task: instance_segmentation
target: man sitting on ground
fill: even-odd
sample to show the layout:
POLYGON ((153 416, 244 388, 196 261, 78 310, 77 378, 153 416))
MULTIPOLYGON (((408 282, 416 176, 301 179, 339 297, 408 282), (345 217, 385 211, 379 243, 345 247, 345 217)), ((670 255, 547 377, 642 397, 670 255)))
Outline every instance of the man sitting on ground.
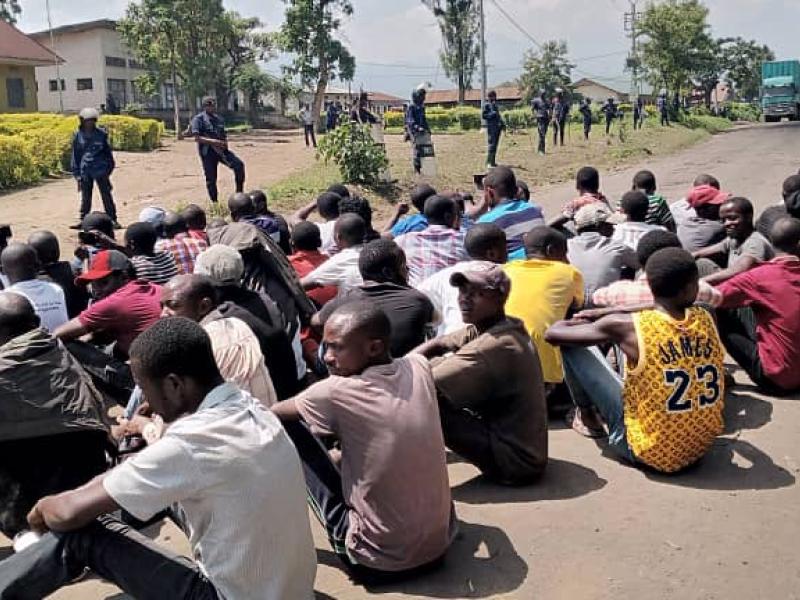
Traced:
POLYGON ((156 250, 156 243, 158 238, 156 230, 150 223, 138 222, 130 225, 125 233, 126 246, 130 254, 130 259, 136 271, 136 278, 158 285, 162 285, 178 274, 179 270, 176 260, 171 252, 161 251, 156 250))
POLYGON ((157 240, 155 247, 156 252, 167 252, 172 255, 180 273, 185 274, 190 274, 194 272, 194 267, 197 256, 209 246, 208 242, 189 235, 187 224, 181 215, 171 211, 167 211, 163 223, 163 230, 164 238, 157 240))
POLYGON ((39 278, 52 283, 59 285, 64 293, 68 317, 73 318, 88 306, 89 297, 85 289, 75 284, 75 278, 72 268, 68 262, 60 260, 60 249, 58 238, 51 231, 39 230, 32 233, 28 239, 28 244, 33 247, 37 255, 39 263, 39 278))
POLYGON ((682 245, 687 251, 692 252, 717 244, 725 238, 725 230, 719 218, 719 210, 721 205, 730 198, 730 194, 720 191, 720 183, 715 177, 705 174, 701 174, 694 181, 693 186, 686 198, 673 203, 670 208, 677 226, 677 233, 682 245))
POLYGON ((422 345, 415 351, 432 360, 434 379, 439 396, 439 406, 445 442, 448 447, 479 468, 486 476, 503 484, 520 485, 532 482, 542 474, 547 462, 547 416, 543 380, 538 358, 523 324, 519 320, 507 317, 503 308, 512 283, 498 265, 486 270, 455 273, 451 276, 452 285, 458 288, 460 303, 466 328, 422 345))
POLYGON ((641 238, 646 234, 655 230, 665 230, 661 225, 650 224, 646 222, 649 208, 649 201, 647 195, 640 191, 630 191, 623 195, 620 204, 621 211, 626 217, 626 221, 616 225, 611 240, 619 241, 635 251, 641 238))
POLYGON ((428 184, 423 183, 416 186, 411 192, 409 202, 398 202, 392 218, 385 228, 382 234, 384 237, 395 238, 407 233, 421 231, 428 227, 428 220, 424 213, 426 199, 436 195, 436 190, 428 184), (409 210, 411 205, 418 213, 406 216, 409 210))
MULTIPOLYGON (((380 234, 373 228, 372 221, 373 210, 368 200, 361 196, 350 196, 343 197, 339 205, 340 216, 349 213, 356 214, 362 218, 365 224, 365 232, 364 243, 380 238, 380 234)), ((338 248, 335 247, 330 250, 332 254, 338 252, 338 248)))
POLYGON ((557 384, 563 382, 563 371, 560 350, 544 341, 544 334, 552 324, 565 318, 569 311, 581 307, 584 302, 584 283, 580 272, 566 261, 567 243, 565 236, 556 229, 545 226, 533 228, 525 237, 527 260, 508 263, 504 268, 511 281, 511 290, 505 309, 508 314, 521 320, 536 348, 545 384, 557 384))
POLYGON ((769 238, 774 224, 779 220, 788 216, 796 218, 800 218, 800 174, 795 174, 783 180, 782 189, 782 203, 767 207, 761 214, 756 223, 756 228, 764 237, 769 238))
POLYGON ((703 280, 712 285, 716 285, 773 258, 774 252, 769 240, 755 230, 753 219, 753 206, 748 199, 741 197, 728 199, 720 208, 720 214, 726 233, 726 239, 718 244, 694 252, 693 257, 704 260, 703 272, 713 271, 706 275, 703 280), (707 259, 721 253, 727 255, 727 268, 720 270, 707 259))
POLYGON ((747 373, 754 383, 770 394, 781 395, 800 389, 800 345, 797 340, 800 335, 800 220, 788 217, 780 220, 772 227, 771 238, 777 255, 771 260, 726 280, 710 293, 710 304, 718 308, 717 317, 721 338, 728 352, 747 373))
POLYGON ((330 254, 332 249, 335 245, 334 234, 334 227, 339 215, 339 205, 343 197, 329 190, 323 193, 314 201, 302 208, 297 210, 290 218, 290 222, 293 227, 301 222, 306 221, 311 214, 316 210, 325 221, 318 224, 320 231, 322 242, 321 251, 326 254, 330 254))
POLYGON ((250 396, 223 380, 216 365, 209 337, 199 325, 182 318, 166 318, 142 334, 131 347, 132 368, 151 408, 168 427, 153 421, 145 427, 146 439, 159 440, 111 471, 74 490, 41 499, 27 517, 32 528, 43 535, 39 541, 0 563, 0 597, 44 598, 89 569, 135 598, 251 598, 312 600, 316 562, 304 499, 302 475, 296 451, 273 415, 250 396), (108 513, 122 509, 142 521, 175 504, 175 516, 189 533, 195 562, 176 555, 118 521, 108 513))
POLYGON ((458 289, 450 284, 450 279, 453 274, 471 271, 486 270, 496 264, 505 264, 507 260, 507 248, 505 232, 496 225, 487 223, 480 223, 473 226, 465 236, 465 249, 472 260, 459 262, 438 272, 418 285, 417 289, 425 294, 431 301, 436 312, 442 319, 436 335, 445 335, 463 329, 465 325, 458 302, 458 289))
POLYGON ((661 194, 657 193, 657 186, 655 174, 648 170, 643 170, 636 173, 633 179, 632 186, 632 190, 642 192, 648 199, 648 208, 645 219, 641 222, 656 226, 660 226, 670 231, 675 231, 676 225, 672 214, 666 200, 661 194))
POLYGON ((632 314, 611 314, 594 321, 558 322, 547 331, 546 341, 562 347, 566 380, 577 408, 573 428, 583 434, 598 437, 604 435, 598 412, 608 426, 609 447, 628 461, 647 465, 662 472, 674 472, 694 463, 706 453, 723 429, 724 379, 724 352, 713 318, 705 309, 693 306, 698 292, 698 269, 692 257, 683 249, 667 248, 654 253, 647 262, 646 274, 655 299, 655 309, 632 314), (626 379, 622 381, 594 346, 610 342, 619 345, 627 358, 626 379))
POLYGON ((277 224, 278 235, 270 234, 284 253, 288 256, 292 251, 290 239, 290 232, 288 224, 285 218, 279 214, 272 211, 268 208, 267 194, 261 190, 255 190, 247 193, 251 200, 256 217, 271 219, 277 224))
POLYGON ((41 325, 49 332, 53 332, 69 320, 64 292, 59 285, 38 278, 39 263, 36 251, 29 244, 13 243, 4 249, 0 255, 0 260, 3 272, 8 279, 10 285, 7 290, 23 296, 31 303, 36 314, 41 319, 41 325))
POLYGON ((207 224, 206 212, 196 204, 190 204, 181 211, 180 215, 186 224, 189 237, 203 241, 207 244, 209 244, 208 236, 206 232, 207 224))
POLYGON ((549 225, 556 228, 560 228, 569 221, 574 219, 577 213, 582 207, 596 203, 600 203, 606 206, 610 211, 610 205, 607 199, 600 191, 600 177, 599 173, 595 168, 587 166, 579 169, 576 175, 576 189, 579 196, 566 203, 562 209, 561 214, 550 222, 549 225))
MULTIPOLYGON (((288 257, 299 278, 303 278, 330 258, 320 251, 322 242, 319 227, 314 222, 304 221, 297 224, 292 231, 291 236, 293 251, 288 257)), ((315 303, 320 308, 337 296, 337 288, 333 286, 325 286, 308 291, 308 295, 315 303)))
POLYGON ((301 279, 301 284, 305 290, 312 290, 316 288, 327 286, 336 286, 338 290, 338 295, 342 296, 363 283, 358 267, 358 258, 363 247, 366 229, 363 219, 355 214, 349 213, 338 217, 334 231, 334 238, 339 251, 328 260, 301 279))
POLYGON ((341 307, 327 320, 324 331, 325 361, 332 376, 311 386, 303 393, 272 408, 287 429, 303 461, 311 507, 326 528, 335 551, 355 578, 369 582, 406 577, 439 563, 455 535, 455 515, 449 487, 444 445, 432 372, 427 360, 416 354, 393 360, 389 352, 390 322, 386 314, 372 303, 354 302, 341 307), (312 434, 335 437, 341 442, 340 469, 312 434))
POLYGON ((416 231, 399 236, 395 240, 397 244, 405 253, 408 266, 410 285, 415 286, 438 271, 468 258, 464 245, 464 234, 459 228, 459 210, 455 201, 450 197, 435 195, 428 198, 425 205, 425 215, 429 226, 421 231, 416 231))
POLYGON ((611 239, 614 229, 614 222, 618 217, 603 203, 595 202, 582 207, 575 215, 574 220, 578 235, 568 240, 568 261, 579 270, 583 276, 587 299, 596 290, 622 278, 624 274, 632 276, 639 267, 635 251, 620 242, 611 239))
POLYGON ((404 252, 395 242, 380 238, 365 245, 359 257, 359 270, 364 281, 363 285, 329 303, 312 318, 312 327, 321 332, 327 320, 337 308, 352 301, 362 301, 371 303, 384 311, 389 319, 391 327, 390 348, 392 357, 401 357, 420 344, 426 339, 426 334, 431 330, 434 319, 433 305, 426 296, 408 285, 408 270, 404 252))

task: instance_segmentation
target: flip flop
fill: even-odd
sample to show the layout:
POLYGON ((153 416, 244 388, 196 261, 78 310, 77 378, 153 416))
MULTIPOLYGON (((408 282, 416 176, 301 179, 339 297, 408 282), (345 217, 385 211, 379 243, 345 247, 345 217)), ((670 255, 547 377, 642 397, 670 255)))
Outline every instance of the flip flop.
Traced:
POLYGON ((583 423, 577 408, 573 408, 567 415, 567 422, 575 432, 585 437, 592 439, 607 437, 607 434, 604 428, 600 427, 590 427, 583 423))

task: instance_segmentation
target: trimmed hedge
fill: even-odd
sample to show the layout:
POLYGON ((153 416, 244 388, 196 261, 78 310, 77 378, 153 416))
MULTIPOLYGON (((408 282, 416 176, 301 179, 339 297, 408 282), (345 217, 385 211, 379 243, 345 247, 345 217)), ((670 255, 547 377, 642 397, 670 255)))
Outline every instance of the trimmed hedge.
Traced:
MULTIPOLYGON (((72 137, 78 126, 78 117, 46 113, 0 114, 0 190, 35 183, 43 177, 56 174, 69 169, 72 137)), ((156 120, 114 115, 102 115, 98 124, 108 131, 111 145, 116 150, 136 151, 153 149, 159 146, 164 129, 163 124, 156 120)))

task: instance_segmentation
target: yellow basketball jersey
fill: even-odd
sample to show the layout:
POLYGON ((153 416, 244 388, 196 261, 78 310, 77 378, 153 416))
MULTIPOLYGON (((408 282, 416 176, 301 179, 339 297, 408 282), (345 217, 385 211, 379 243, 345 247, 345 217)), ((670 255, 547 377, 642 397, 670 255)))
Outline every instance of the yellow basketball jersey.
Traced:
POLYGON ((660 471, 674 472, 698 460, 706 451, 723 428, 724 382, 724 351, 713 319, 705 309, 694 307, 687 309, 684 320, 676 320, 661 311, 651 310, 633 314, 640 355, 638 365, 628 365, 623 393, 625 423, 628 443, 636 458, 660 471))

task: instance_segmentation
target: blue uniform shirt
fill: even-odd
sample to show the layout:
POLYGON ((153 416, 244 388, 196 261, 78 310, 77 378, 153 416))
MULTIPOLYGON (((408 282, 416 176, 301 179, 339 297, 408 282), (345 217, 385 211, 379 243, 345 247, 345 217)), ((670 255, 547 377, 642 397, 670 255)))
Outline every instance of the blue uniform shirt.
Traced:
POLYGON ((96 178, 108 176, 114 169, 115 163, 107 132, 99 127, 94 129, 90 135, 79 128, 73 136, 72 145, 71 170, 75 178, 96 178))
MULTIPOLYGON (((192 117, 190 128, 191 135, 204 137, 221 140, 227 140, 225 129, 224 119, 216 113, 210 115, 204 111, 192 117)), ((201 142, 198 146, 199 153, 203 156, 207 155, 209 151, 213 151, 211 146, 201 142)))
POLYGON ((430 131, 426 117, 424 104, 420 104, 412 103, 408 108, 406 114, 406 126, 409 132, 412 136, 422 131, 430 131))
POLYGON ((505 127, 505 124, 502 118, 499 108, 496 103, 488 102, 484 106, 482 116, 486 123, 488 132, 492 134, 502 131, 505 127))

